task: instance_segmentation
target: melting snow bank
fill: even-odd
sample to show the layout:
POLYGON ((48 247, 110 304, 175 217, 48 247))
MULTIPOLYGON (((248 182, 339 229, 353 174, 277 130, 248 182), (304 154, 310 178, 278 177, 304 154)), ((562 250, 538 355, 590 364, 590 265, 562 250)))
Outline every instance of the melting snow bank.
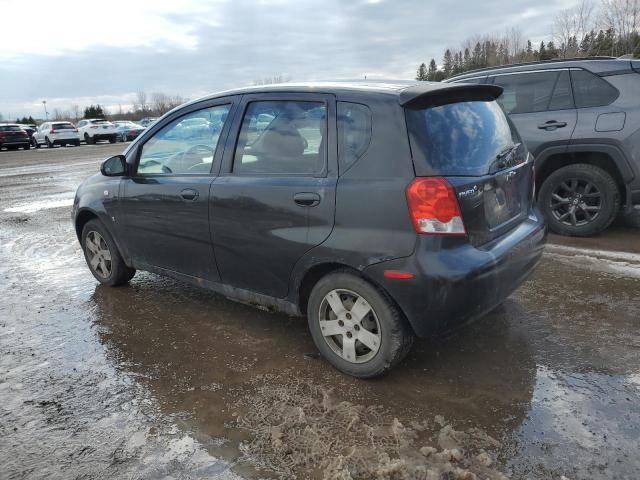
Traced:
POLYGON ((495 455, 499 442, 478 429, 456 430, 441 417, 404 425, 396 418, 390 417, 381 407, 357 405, 346 401, 337 402, 330 393, 308 381, 300 380, 293 384, 278 375, 265 375, 254 380, 256 395, 246 395, 239 405, 247 414, 238 417, 237 425, 252 434, 252 440, 241 445, 242 460, 270 471, 283 478, 306 478, 320 476, 325 479, 349 480, 378 478, 385 479, 436 479, 445 478, 465 480, 508 478, 494 467, 495 455))
POLYGON ((559 245, 548 244, 545 248, 545 254, 560 262, 573 266, 587 269, 592 271, 615 274, 635 278, 640 278, 640 254, 624 252, 586 249, 559 245))
POLYGON ((51 200, 34 202, 4 209, 4 212, 15 213, 34 213, 41 210, 57 208, 64 207, 69 207, 73 205, 73 198, 65 198, 67 199, 51 200))

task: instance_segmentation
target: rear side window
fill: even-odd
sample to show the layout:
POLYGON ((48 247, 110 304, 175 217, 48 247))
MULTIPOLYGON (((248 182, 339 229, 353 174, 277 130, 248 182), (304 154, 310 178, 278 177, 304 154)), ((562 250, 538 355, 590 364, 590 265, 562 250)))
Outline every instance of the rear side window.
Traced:
MULTIPOLYGON (((521 141, 504 112, 496 101, 471 101, 443 105, 424 109, 406 109, 406 115, 414 161, 421 163, 415 167, 423 175, 480 176, 488 173, 497 160, 521 141)), ((511 161, 515 164, 525 161, 525 148, 520 145, 511 161)))
POLYGON ((338 118, 339 162, 340 172, 343 173, 365 153, 371 140, 372 125, 370 109, 366 105, 346 102, 338 102, 337 106, 338 118))
POLYGON ((609 105, 618 97, 618 91, 611 85, 603 79, 585 70, 572 70, 571 73, 573 84, 576 106, 578 108, 584 108, 609 105))
POLYGON ((238 139, 234 159, 233 172, 240 174, 268 174, 275 175, 288 174, 309 175, 322 173, 326 164, 326 108, 324 103, 308 101, 257 101, 248 104, 238 139))
POLYGON ((504 91, 498 101, 508 114, 530 113, 573 108, 573 100, 571 96, 570 82, 568 72, 564 71, 555 71, 501 75, 494 77, 494 84, 502 86, 504 91))

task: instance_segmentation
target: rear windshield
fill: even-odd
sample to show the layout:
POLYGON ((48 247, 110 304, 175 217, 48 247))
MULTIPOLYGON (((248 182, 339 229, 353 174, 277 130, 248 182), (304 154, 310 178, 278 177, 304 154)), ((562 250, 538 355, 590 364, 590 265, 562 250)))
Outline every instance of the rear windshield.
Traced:
POLYGON ((0 131, 4 131, 7 132, 12 131, 16 131, 18 132, 23 131, 19 126, 7 125, 0 125, 0 131))
MULTIPOLYGON (((420 175, 478 176, 488 174, 504 154, 517 144, 521 142, 515 130, 500 106, 494 101, 469 101, 419 109, 407 109, 406 114, 416 172, 420 175)), ((525 150, 523 146, 514 152, 519 157, 524 158, 525 150)))
POLYGON ((72 124, 68 123, 54 123, 53 126, 54 129, 59 130, 71 129, 75 129, 75 128, 72 124))
POLYGON ((102 124, 109 123, 108 121, 104 120, 94 120, 90 122, 93 124, 102 124))

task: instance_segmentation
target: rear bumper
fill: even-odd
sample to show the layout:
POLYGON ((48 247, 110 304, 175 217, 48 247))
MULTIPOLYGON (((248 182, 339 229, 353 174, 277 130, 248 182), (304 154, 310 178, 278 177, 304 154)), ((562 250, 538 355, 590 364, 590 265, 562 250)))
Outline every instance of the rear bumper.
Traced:
POLYGON ((546 237, 546 227, 541 213, 535 209, 526 221, 507 234, 493 242, 480 248, 472 247, 466 240, 431 236, 419 236, 415 252, 412 256, 380 263, 367 267, 363 272, 387 291, 403 311, 418 336, 425 336, 452 328, 483 315, 501 303, 528 278, 541 258, 546 237), (384 270, 397 270, 414 273, 414 278, 401 280, 385 278, 384 270))
POLYGON ((73 138, 57 139, 53 140, 52 144, 56 145, 71 144, 75 144, 80 143, 80 139, 78 136, 77 138, 73 138))

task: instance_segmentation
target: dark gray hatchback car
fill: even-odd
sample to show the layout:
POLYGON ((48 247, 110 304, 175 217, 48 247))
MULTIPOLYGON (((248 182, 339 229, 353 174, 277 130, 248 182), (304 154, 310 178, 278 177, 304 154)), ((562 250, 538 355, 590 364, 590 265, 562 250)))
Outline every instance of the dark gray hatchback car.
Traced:
POLYGON ((497 306, 528 277, 541 256, 546 231, 542 215, 534 208, 532 159, 513 126, 495 100, 502 93, 501 87, 482 85, 410 84, 292 84, 228 91, 183 105, 161 118, 120 155, 105 160, 100 173, 86 180, 78 189, 73 208, 73 222, 91 271, 101 283, 114 286, 130 281, 137 269, 159 273, 202 286, 237 300, 296 315, 306 315, 314 341, 324 357, 343 372, 362 378, 381 374, 406 356, 415 335, 426 336, 478 317, 497 306), (183 128, 196 123, 199 129, 183 128))
POLYGON ((541 62, 484 69, 453 77, 445 81, 456 83, 495 84, 503 87, 504 92, 498 100, 515 124, 535 158, 539 202, 550 228, 558 234, 581 236, 596 234, 605 229, 620 213, 629 214, 640 201, 640 60, 608 57, 541 62))

